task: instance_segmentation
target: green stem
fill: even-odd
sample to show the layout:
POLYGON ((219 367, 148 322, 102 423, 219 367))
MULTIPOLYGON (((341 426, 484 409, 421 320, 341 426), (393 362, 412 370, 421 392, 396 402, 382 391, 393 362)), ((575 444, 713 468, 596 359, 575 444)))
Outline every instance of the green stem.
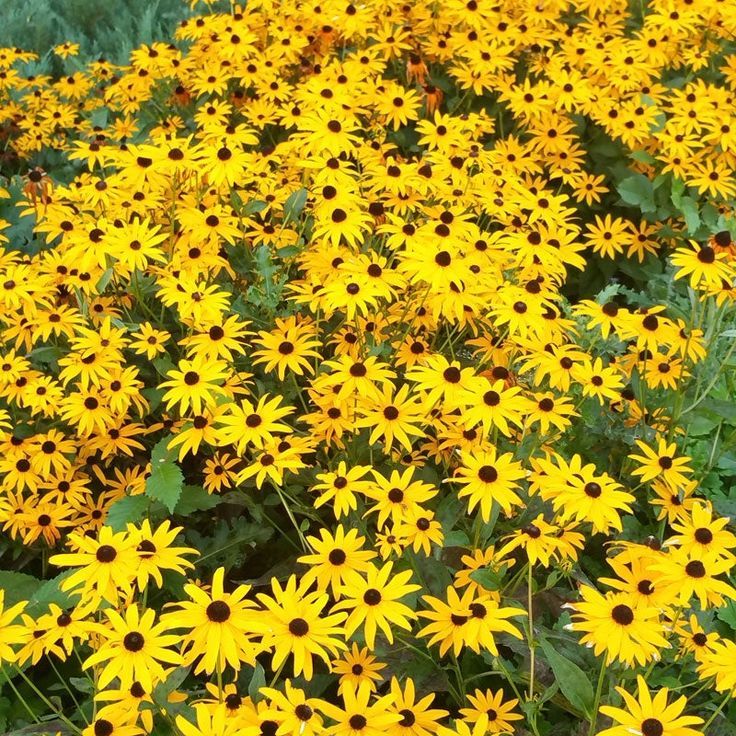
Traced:
MULTIPOLYGON (((430 654, 420 649, 401 637, 394 634, 395 639, 416 654, 432 663, 436 669, 442 672, 443 668, 438 664, 430 654)), ((448 681, 448 689, 453 698, 458 705, 462 706, 464 702, 461 696, 457 692, 453 685, 448 681)))
POLYGON ((725 698, 721 702, 716 710, 704 725, 702 729, 703 733, 707 736, 707 729, 721 712, 725 706, 728 701, 732 698, 732 694, 730 690, 726 694, 725 698))
POLYGON ((603 657, 601 664, 595 695, 592 711, 588 736, 593 736, 597 725, 597 720, 598 712, 606 670, 606 659, 603 657))
POLYGON ((687 414, 698 406, 703 401, 708 397, 708 395, 719 379, 728 360, 736 348, 736 340, 734 340, 726 354, 718 370, 715 374, 713 378, 702 393, 695 399, 691 405, 682 410, 682 411, 678 418, 679 418, 687 414))
POLYGON ((221 705, 224 701, 223 694, 223 687, 222 664, 222 657, 218 654, 216 665, 216 673, 218 693, 218 700, 221 705))
POLYGON ((456 655, 453 650, 452 657, 455 674, 457 679, 458 687, 458 691, 464 700, 466 694, 465 689, 465 681, 456 655))
POLYGON ((35 685, 21 669, 16 665, 14 665, 17 672, 26 683, 46 706, 75 733, 81 734, 81 729, 73 723, 59 711, 56 708, 51 702, 35 685))
POLYGON ((25 708, 32 719, 37 723, 41 722, 36 714, 23 697, 8 673, 3 669, 3 673, 5 676, 7 682, 17 698, 25 708))
POLYGON ((274 688, 277 681, 281 674, 286 662, 286 659, 284 659, 281 664, 278 668, 273 677, 269 686, 270 688, 274 688))
POLYGON ((535 675, 535 651, 536 647, 534 639, 533 624, 533 592, 532 588, 533 582, 533 569, 531 564, 528 565, 527 586, 528 624, 528 642, 530 653, 530 674, 528 694, 527 700, 531 701, 534 697, 535 675))
POLYGON ((290 377, 295 388, 298 400, 299 400, 306 414, 309 414, 309 409, 306 403, 301 389, 298 384, 296 376, 293 372, 290 372, 290 377))
POLYGON ((87 725, 89 725, 89 721, 84 713, 83 713, 78 701, 73 692, 55 665, 50 655, 47 654, 47 659, 50 665, 60 682, 71 698, 78 712, 81 713, 87 725))
POLYGON ((309 552, 310 548, 289 505, 284 497, 282 490, 278 485, 274 484, 274 487, 281 501, 283 506, 297 533, 304 552, 309 552))
POLYGON ((496 663, 502 672, 507 681, 513 690, 516 697, 519 702, 523 701, 522 695, 518 687, 512 678, 510 674, 499 656, 496 659, 496 663))

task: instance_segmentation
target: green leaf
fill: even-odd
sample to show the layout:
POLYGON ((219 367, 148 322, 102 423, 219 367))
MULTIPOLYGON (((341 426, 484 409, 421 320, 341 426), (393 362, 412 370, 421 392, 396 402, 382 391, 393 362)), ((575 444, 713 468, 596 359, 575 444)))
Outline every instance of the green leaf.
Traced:
POLYGON ((727 605, 716 610, 716 617, 728 625, 732 631, 736 632, 736 605, 733 601, 729 601, 727 605))
POLYGON ((700 226, 700 216, 697 202, 692 198, 688 196, 683 196, 680 200, 679 208, 684 218, 688 230, 690 234, 694 234, 700 226))
POLYGON ((163 462, 156 470, 156 472, 152 472, 146 483, 146 493, 149 497, 159 501, 164 504, 169 511, 173 513, 181 494, 183 483, 183 475, 177 464, 170 462, 163 462))
POLYGON ((175 715, 186 708, 185 703, 173 703, 169 701, 169 696, 182 685, 190 670, 186 667, 177 667, 168 673, 164 680, 154 687, 152 694, 152 699, 156 705, 170 715, 175 715))
POLYGON ((617 185, 617 190, 623 201, 628 204, 638 206, 642 212, 652 212, 656 210, 656 204, 654 198, 653 186, 650 180, 642 174, 637 174, 626 178, 617 185))
POLYGON ((637 151, 632 151, 629 155, 630 158, 638 162, 646 164, 651 164, 655 163, 656 159, 652 155, 646 151, 642 150, 635 150, 637 151))
POLYGON ((252 700, 257 703, 260 700, 264 698, 260 693, 260 689, 266 686, 265 672, 264 669, 260 663, 256 662, 255 668, 248 687, 248 693, 252 700))
POLYGON ((97 293, 101 294, 105 289, 111 280, 114 272, 113 268, 107 268, 100 278, 97 283, 96 288, 97 293))
POLYGON ((138 495, 134 496, 126 496, 116 501, 110 506, 106 520, 106 524, 116 532, 123 531, 126 527, 127 523, 137 523, 147 516, 148 509, 151 504, 151 498, 147 495, 138 495))
POLYGON ((562 693, 574 708, 583 713, 589 718, 592 716, 594 697, 593 687, 589 678, 580 667, 559 653, 548 640, 541 638, 540 645, 549 664, 553 671, 562 693))
POLYGON ((169 449, 169 443, 171 442, 173 435, 169 434, 157 442, 152 449, 151 456, 152 472, 156 470, 154 469, 163 462, 172 461, 176 458, 176 449, 169 449))
POLYGON ((673 205, 679 210, 681 209, 681 202, 685 189, 685 184, 683 180, 679 178, 674 178, 671 190, 671 200, 673 205))
POLYGON ((70 677, 69 682, 77 691, 85 693, 94 693, 94 685, 88 678, 84 677, 70 677))
POLYGON ((183 475, 177 464, 171 459, 173 454, 168 448, 171 436, 167 435, 154 446, 151 457, 151 474, 146 482, 146 495, 164 504, 169 512, 173 512, 182 492, 183 480, 183 475))
POLYGON ((0 571, 0 590, 3 590, 5 594, 5 607, 7 608, 21 601, 28 601, 37 590, 42 585, 41 581, 30 575, 22 573, 10 571, 0 571))
POLYGON ((61 591, 60 586, 63 581, 74 573, 74 570, 67 570, 52 579, 44 582, 35 591, 30 598, 26 612, 36 617, 42 613, 46 612, 50 604, 53 603, 63 608, 69 608, 72 604, 72 599, 71 594, 61 591))
POLYGON ((306 205, 308 193, 304 187, 290 194, 285 203, 283 208, 284 216, 284 223, 296 221, 306 205))
POLYGON ((242 215, 246 216, 250 216, 258 213, 265 209, 267 205, 266 201, 256 200, 251 200, 245 203, 241 211, 242 215))
POLYGON ((472 571, 469 576, 472 580, 485 589, 491 591, 501 590, 504 579, 504 575, 500 572, 495 571, 489 568, 483 568, 472 571))
POLYGON ((208 494, 204 488, 200 486, 185 485, 182 489, 181 496, 174 509, 174 513, 185 516, 197 511, 214 508, 224 499, 216 494, 208 494))

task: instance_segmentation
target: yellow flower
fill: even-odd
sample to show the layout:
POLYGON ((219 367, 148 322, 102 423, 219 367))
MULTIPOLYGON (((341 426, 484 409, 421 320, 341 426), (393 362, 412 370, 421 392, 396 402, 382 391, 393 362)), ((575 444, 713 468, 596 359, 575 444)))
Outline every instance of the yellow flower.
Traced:
POLYGON ((687 703, 687 697, 683 695, 669 704, 669 688, 662 688, 652 697, 643 677, 637 675, 638 697, 634 697, 622 687, 616 687, 617 692, 623 697, 626 708, 618 708, 605 705, 600 707, 600 712, 619 724, 599 732, 597 736, 628 736, 633 732, 648 736, 696 736, 701 732, 690 727, 703 723, 703 719, 696 716, 682 715, 687 703))

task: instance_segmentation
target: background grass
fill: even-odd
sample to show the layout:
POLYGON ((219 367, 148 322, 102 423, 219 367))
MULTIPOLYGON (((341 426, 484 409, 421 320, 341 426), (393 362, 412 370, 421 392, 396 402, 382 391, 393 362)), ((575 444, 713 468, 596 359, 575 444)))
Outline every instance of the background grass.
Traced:
POLYGON ((191 13, 188 0, 118 0, 112 3, 101 0, 0 0, 0 46, 17 47, 38 53, 40 58, 33 72, 51 72, 59 70, 59 60, 50 52, 53 47, 65 41, 80 43, 80 59, 103 57, 117 64, 127 63, 130 52, 141 44, 171 38, 176 25, 191 13))

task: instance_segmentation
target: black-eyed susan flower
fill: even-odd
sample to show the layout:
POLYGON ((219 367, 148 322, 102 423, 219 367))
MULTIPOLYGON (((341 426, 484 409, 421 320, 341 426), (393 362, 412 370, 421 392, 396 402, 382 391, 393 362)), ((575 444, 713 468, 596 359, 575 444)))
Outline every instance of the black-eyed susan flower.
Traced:
POLYGON ((222 361, 210 361, 199 358, 191 360, 180 360, 178 369, 172 370, 167 373, 168 380, 160 384, 160 388, 168 388, 163 398, 168 408, 176 407, 183 413, 190 409, 197 414, 201 414, 204 408, 214 405, 217 395, 224 393, 220 383, 227 377, 226 364, 222 361))
POLYGON ((417 698, 416 689, 412 678, 407 678, 403 689, 395 676, 391 681, 390 690, 392 699, 391 710, 397 712, 403 718, 388 728, 388 733, 397 736, 428 736, 438 731, 438 722, 449 713, 443 709, 430 708, 436 696, 431 693, 421 698, 417 698))
POLYGON ((690 458, 686 456, 678 456, 676 443, 672 442, 668 444, 664 438, 659 438, 655 450, 641 440, 636 440, 637 445, 643 454, 639 455, 634 454, 629 456, 640 465, 632 471, 633 475, 639 476, 642 482, 652 481, 656 478, 660 478, 672 488, 678 488, 688 482, 688 475, 693 471, 689 464, 690 458))
POLYGON ((465 720, 472 724, 478 724, 479 728, 483 729, 493 734, 511 732, 514 727, 514 722, 524 718, 513 710, 518 703, 517 699, 506 699, 504 692, 500 690, 496 691, 476 689, 473 694, 468 694, 467 697, 470 707, 459 709, 465 720))
POLYGON ((297 585, 297 578, 292 574, 283 588, 276 579, 272 580, 273 597, 261 592, 257 596, 265 611, 264 618, 270 629, 263 639, 263 647, 274 650, 272 661, 274 668, 280 667, 289 655, 293 654, 293 669, 295 676, 303 673, 306 680, 311 680, 314 671, 313 656, 329 664, 329 655, 335 656, 339 650, 346 648, 342 639, 343 629, 342 625, 347 615, 343 612, 323 614, 329 595, 320 591, 307 592, 307 587, 303 584, 297 585))
POLYGON ((320 529, 320 538, 312 536, 306 538, 314 553, 301 556, 298 561, 309 566, 302 578, 302 583, 306 585, 315 580, 319 589, 323 591, 329 588, 336 600, 339 600, 343 586, 350 579, 365 573, 371 568, 370 560, 376 557, 376 552, 362 549, 366 539, 358 535, 357 529, 350 529, 346 532, 341 523, 336 527, 334 535, 326 529, 320 529))
POLYGON ((390 694, 377 698, 374 702, 370 703, 372 691, 370 685, 364 681, 356 687, 347 683, 342 690, 343 709, 329 703, 323 706, 324 713, 335 721, 335 725, 330 726, 327 731, 330 736, 379 736, 394 724, 401 722, 401 715, 389 709, 392 699, 390 694))
POLYGON ((571 605, 573 622, 569 626, 570 630, 583 632, 581 643, 591 646, 597 657, 605 652, 607 663, 617 660, 630 665, 636 663, 643 664, 660 657, 660 651, 670 646, 664 635, 664 624, 660 621, 658 610, 654 608, 634 607, 631 596, 625 593, 616 593, 603 595, 590 586, 585 585, 580 588, 581 601, 571 605))
POLYGON ((182 656, 169 647, 178 641, 177 635, 163 633, 170 628, 162 622, 155 624, 155 611, 147 609, 140 613, 137 606, 130 606, 125 612, 124 617, 114 610, 105 611, 110 627, 100 627, 98 632, 102 638, 101 646, 84 662, 87 668, 104 663, 99 676, 99 686, 103 688, 115 679, 119 679, 121 687, 130 687, 136 680, 148 691, 165 677, 164 665, 179 664, 182 656))
POLYGON ((358 686, 363 682, 367 682, 371 691, 375 691, 377 684, 382 678, 379 673, 385 668, 386 664, 376 661, 376 657, 369 653, 369 648, 359 648, 357 644, 353 641, 351 649, 343 653, 342 658, 332 662, 333 671, 340 676, 338 689, 340 693, 347 687, 357 690, 358 686))
POLYGON ((409 582, 413 576, 411 570, 405 570, 392 575, 393 563, 389 562, 380 567, 372 565, 365 578, 352 579, 343 586, 343 597, 332 609, 339 611, 349 610, 349 614, 344 624, 348 637, 362 624, 369 649, 374 649, 376 635, 379 629, 392 644, 393 642, 393 626, 407 631, 411 629, 409 621, 416 618, 416 613, 400 600, 411 593, 420 589, 419 585, 409 582))
POLYGON ((81 589, 82 595, 93 600, 103 599, 113 604, 117 604, 122 593, 130 593, 131 585, 137 574, 139 561, 135 548, 135 539, 125 532, 114 533, 110 527, 102 527, 97 539, 81 534, 70 534, 69 540, 78 550, 74 552, 58 554, 51 557, 49 562, 61 567, 80 567, 62 582, 62 589, 67 591, 81 589))
POLYGON ((228 411, 218 418, 218 422, 221 426, 218 431, 218 439, 221 444, 233 444, 241 455, 250 444, 261 449, 267 442, 274 442, 276 432, 288 433, 291 427, 280 420, 292 413, 293 407, 288 405, 282 405, 282 398, 278 396, 272 398, 267 394, 258 399, 255 404, 248 400, 243 400, 238 404, 234 402, 228 404, 228 411))
POLYGON ((286 680, 283 693, 275 688, 262 688, 260 692, 270 700, 269 710, 265 714, 278 724, 277 736, 315 736, 323 732, 323 719, 319 713, 322 703, 319 699, 307 697, 303 690, 293 686, 290 681, 286 680))
POLYGON ((519 462, 514 461, 511 452, 499 455, 493 447, 485 451, 478 451, 465 454, 453 480, 463 485, 458 494, 461 498, 468 497, 469 511, 473 511, 476 506, 480 506, 481 516, 484 522, 489 522, 494 502, 509 516, 513 508, 521 503, 521 499, 514 491, 519 488, 518 480, 524 477, 526 473, 519 462))
POLYGON ((696 736, 699 732, 690 726, 697 726, 703 722, 702 718, 682 714, 687 705, 687 697, 682 695, 671 703, 669 701, 669 689, 665 687, 652 696, 643 677, 637 676, 638 696, 634 697, 623 687, 615 688, 624 700, 626 708, 618 708, 606 705, 600 707, 600 712, 614 720, 617 724, 598 733, 607 736, 621 736, 635 732, 640 733, 644 736, 696 736))
POLYGON ((178 610, 165 614, 163 619, 170 629, 182 629, 186 631, 182 638, 183 661, 189 664, 196 664, 195 671, 211 673, 228 665, 238 672, 243 663, 252 663, 259 648, 255 642, 256 635, 268 629, 258 618, 253 601, 246 598, 251 586, 241 585, 226 594, 224 587, 224 568, 220 567, 214 572, 211 589, 207 591, 193 583, 187 584, 184 590, 191 600, 178 603, 178 610))

